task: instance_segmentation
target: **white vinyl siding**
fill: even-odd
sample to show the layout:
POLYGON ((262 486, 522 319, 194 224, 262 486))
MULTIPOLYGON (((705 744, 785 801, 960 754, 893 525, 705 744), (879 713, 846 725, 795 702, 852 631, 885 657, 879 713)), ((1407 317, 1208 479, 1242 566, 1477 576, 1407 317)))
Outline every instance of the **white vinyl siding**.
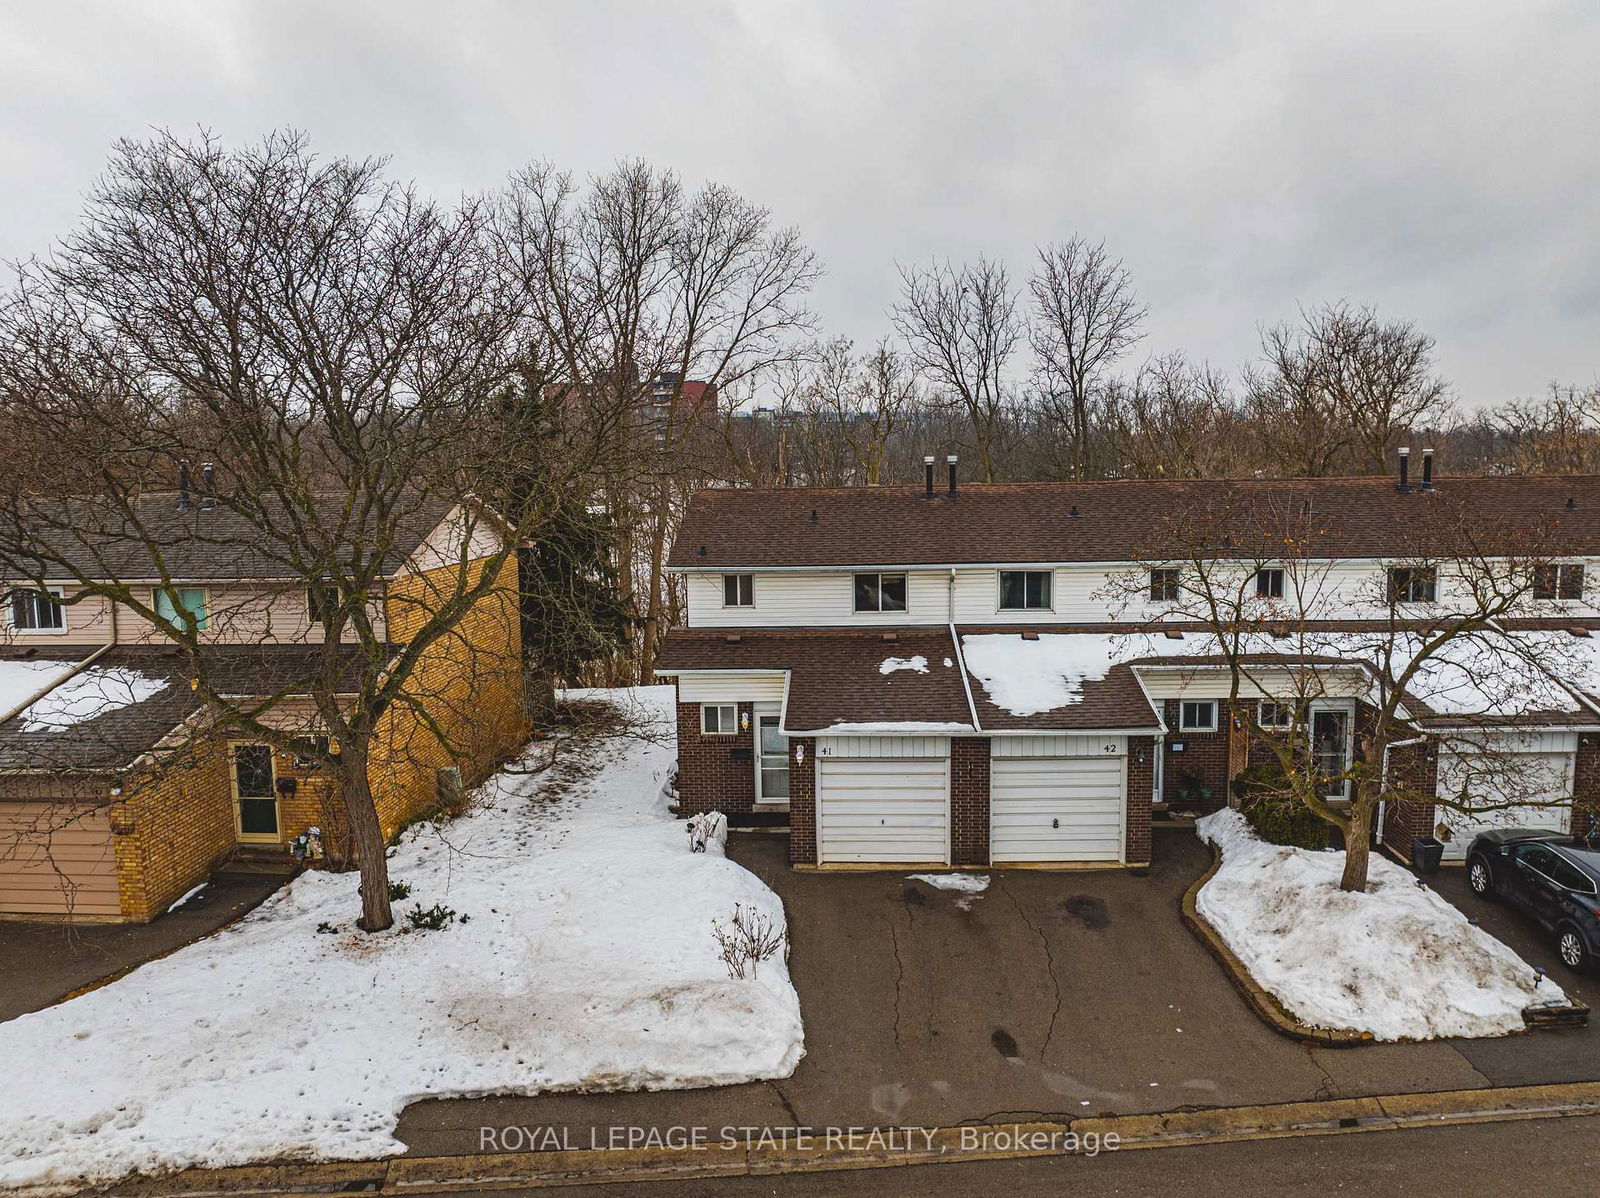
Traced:
POLYGON ((907 610, 903 612, 856 612, 854 606, 854 571, 805 573, 768 572, 758 574, 754 587, 754 603, 746 607, 724 607, 723 574, 689 575, 687 582, 687 627, 742 627, 765 626, 808 627, 929 624, 947 623, 947 573, 907 571, 907 610))
POLYGON ((683 674, 678 678, 678 700, 685 703, 779 703, 783 700, 785 675, 780 672, 755 674, 721 674, 713 673, 683 674))
POLYGON ((949 769, 947 757, 860 757, 818 756, 817 826, 819 861, 824 864, 875 864, 898 865, 946 863, 949 858, 949 769))
POLYGON ((1496 826, 1567 831, 1570 823, 1576 733, 1537 733, 1506 740, 1502 746, 1488 748, 1488 765, 1476 760, 1480 755, 1470 750, 1439 750, 1436 795, 1454 798, 1465 783, 1470 796, 1476 801, 1493 803, 1529 799, 1540 805, 1525 805, 1481 812, 1464 812, 1438 807, 1434 819, 1448 831, 1443 858, 1447 861, 1463 861, 1468 847, 1478 831, 1496 826))
POLYGON ((895 758, 945 757, 949 755, 949 739, 945 737, 900 735, 844 735, 819 737, 816 742, 818 757, 863 758, 872 757, 895 758))
POLYGON ((1103 755, 1091 757, 997 757, 991 761, 991 859, 995 864, 1024 863, 1119 862, 1124 858, 1125 757, 1103 755))

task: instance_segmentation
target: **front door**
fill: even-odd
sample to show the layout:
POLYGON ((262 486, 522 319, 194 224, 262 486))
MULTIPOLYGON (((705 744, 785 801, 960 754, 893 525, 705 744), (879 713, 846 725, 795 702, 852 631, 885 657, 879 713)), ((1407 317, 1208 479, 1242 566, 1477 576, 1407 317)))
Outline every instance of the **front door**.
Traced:
POLYGON ((758 723, 757 802, 765 804, 787 804, 789 800, 789 768, 787 738, 780 734, 780 715, 759 715, 758 723))
POLYGON ((1324 797, 1341 799, 1348 798, 1347 780, 1343 777, 1350 761, 1350 735, 1351 715, 1348 710, 1313 706, 1311 718, 1311 744, 1317 775, 1330 780, 1323 787, 1324 797))
POLYGON ((265 745, 240 743, 232 746, 232 783, 236 812, 236 821, 239 841, 249 843, 277 843, 279 839, 279 825, 274 773, 273 750, 265 745))

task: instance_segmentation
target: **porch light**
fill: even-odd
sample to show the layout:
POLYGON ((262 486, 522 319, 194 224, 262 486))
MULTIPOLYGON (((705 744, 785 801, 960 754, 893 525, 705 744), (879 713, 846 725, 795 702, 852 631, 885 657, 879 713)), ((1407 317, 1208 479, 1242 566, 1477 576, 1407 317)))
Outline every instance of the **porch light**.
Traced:
POLYGON ((741 730, 748 731, 750 727, 750 716, 748 712, 741 713, 740 722, 741 730))
POLYGON ((796 764, 803 764, 805 757, 805 749, 803 745, 797 743, 794 752, 796 764))

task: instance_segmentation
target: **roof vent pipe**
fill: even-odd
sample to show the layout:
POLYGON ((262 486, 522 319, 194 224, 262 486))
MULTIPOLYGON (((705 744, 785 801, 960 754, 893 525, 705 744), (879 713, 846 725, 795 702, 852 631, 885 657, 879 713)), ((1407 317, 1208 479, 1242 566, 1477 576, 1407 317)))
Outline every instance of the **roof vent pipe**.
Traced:
POLYGON ((1401 446, 1398 451, 1399 457, 1399 472, 1397 490, 1403 493, 1408 493, 1412 490, 1409 483, 1409 447, 1401 446))
POLYGON ((924 456, 925 482, 925 498, 931 498, 934 492, 934 469, 935 459, 932 455, 924 456))
POLYGON ((1433 478, 1434 452, 1433 448, 1424 448, 1423 453, 1421 490, 1430 491, 1434 489, 1433 478))
POLYGON ((201 475, 202 473, 203 495, 200 507, 202 511, 210 511, 215 507, 214 486, 214 468, 212 463, 202 463, 201 475))
POLYGON ((177 511, 188 511, 191 505, 189 491, 190 485, 189 464, 185 461, 180 463, 179 468, 178 483, 179 493, 176 505, 177 511))
POLYGON ((947 457, 948 475, 948 496, 954 499, 957 495, 957 466, 958 460, 957 456, 952 454, 947 457))

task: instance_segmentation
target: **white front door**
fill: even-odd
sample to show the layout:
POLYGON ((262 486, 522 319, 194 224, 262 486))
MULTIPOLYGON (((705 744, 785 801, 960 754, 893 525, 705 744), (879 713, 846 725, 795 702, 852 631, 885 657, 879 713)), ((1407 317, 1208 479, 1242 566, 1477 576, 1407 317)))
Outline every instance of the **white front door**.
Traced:
POLYGON ((780 714, 757 714, 756 802, 763 805, 786 806, 789 801, 789 762, 787 738, 780 734, 780 714))
POLYGON ((991 860, 995 863, 1049 863, 1091 861, 1122 861, 1124 853, 1125 759, 1120 756, 1066 758, 995 757, 991 767, 991 860))
POLYGON ((818 756, 817 827, 819 858, 822 863, 889 864, 943 864, 949 860, 948 803, 948 758, 867 758, 818 756))

